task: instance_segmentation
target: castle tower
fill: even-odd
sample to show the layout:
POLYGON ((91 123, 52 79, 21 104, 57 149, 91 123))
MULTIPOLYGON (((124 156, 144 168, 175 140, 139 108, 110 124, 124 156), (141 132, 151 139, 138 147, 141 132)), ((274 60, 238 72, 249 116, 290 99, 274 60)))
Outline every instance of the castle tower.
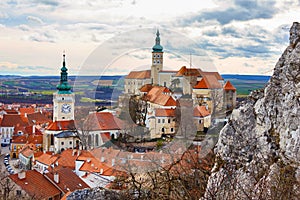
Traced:
POLYGON ((153 85, 157 85, 159 80, 158 79, 158 74, 163 68, 163 48, 160 44, 160 35, 159 30, 157 30, 155 42, 155 44, 152 49, 152 60, 151 73, 151 77, 152 83, 153 85))
POLYGON ((65 54, 63 54, 63 67, 62 65, 61 71, 60 84, 57 85, 57 90, 58 91, 53 94, 53 121, 61 121, 74 120, 74 113, 75 95, 71 92, 71 87, 68 83, 68 75, 66 66, 65 61, 65 54))

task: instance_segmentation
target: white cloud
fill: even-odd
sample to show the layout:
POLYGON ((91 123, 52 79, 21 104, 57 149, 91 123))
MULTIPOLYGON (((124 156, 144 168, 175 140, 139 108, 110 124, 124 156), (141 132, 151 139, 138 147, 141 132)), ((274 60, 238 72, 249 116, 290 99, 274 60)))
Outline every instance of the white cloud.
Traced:
POLYGON ((28 15, 27 20, 35 23, 41 24, 41 25, 45 23, 39 18, 34 16, 29 16, 28 15))

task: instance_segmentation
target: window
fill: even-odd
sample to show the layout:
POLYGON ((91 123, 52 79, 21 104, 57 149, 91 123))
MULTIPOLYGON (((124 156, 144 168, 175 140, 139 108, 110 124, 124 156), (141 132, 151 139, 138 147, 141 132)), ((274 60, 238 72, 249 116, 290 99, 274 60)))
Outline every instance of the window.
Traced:
POLYGON ((161 63, 159 62, 161 61, 157 60, 157 64, 161 63))
POLYGON ((171 128, 171 132, 174 132, 174 128, 171 128))
POLYGON ((162 119, 162 123, 165 123, 165 119, 162 119))
POLYGON ((157 58, 160 58, 160 55, 158 53, 157 58))
POLYGON ((64 97, 61 99, 64 100, 64 97))
POLYGON ((64 142, 61 142, 61 145, 64 145, 64 142))
POLYGON ((160 123, 160 119, 158 119, 158 123, 160 123))
POLYGON ((21 190, 16 190, 16 194, 17 196, 21 196, 21 190))
POLYGON ((163 127, 161 130, 163 133, 165 131, 163 127))
POLYGON ((70 141, 69 144, 72 145, 72 141, 70 141))
POLYGON ((164 87, 166 87, 166 82, 164 82, 164 87))
POLYGON ((199 124, 203 123, 202 122, 202 120, 199 120, 199 124))
POLYGON ((168 119, 168 123, 170 123, 170 121, 172 120, 168 119))
POLYGON ((62 117, 62 119, 65 119, 65 117, 62 117))

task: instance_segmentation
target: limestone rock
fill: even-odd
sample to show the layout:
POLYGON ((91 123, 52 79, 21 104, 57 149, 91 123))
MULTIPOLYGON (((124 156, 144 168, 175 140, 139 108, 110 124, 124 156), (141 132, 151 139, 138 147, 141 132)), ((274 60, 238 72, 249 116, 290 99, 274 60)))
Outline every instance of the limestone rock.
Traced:
POLYGON ((282 187, 282 193, 290 196, 282 196, 283 199, 297 199, 296 195, 299 190, 300 148, 300 23, 294 22, 290 30, 290 44, 283 53, 276 65, 272 77, 264 89, 255 91, 250 94, 247 100, 240 107, 233 111, 230 121, 222 130, 215 148, 216 158, 215 166, 208 182, 207 189, 204 199, 273 199, 278 197, 280 190, 275 191, 273 187, 278 188, 282 187))

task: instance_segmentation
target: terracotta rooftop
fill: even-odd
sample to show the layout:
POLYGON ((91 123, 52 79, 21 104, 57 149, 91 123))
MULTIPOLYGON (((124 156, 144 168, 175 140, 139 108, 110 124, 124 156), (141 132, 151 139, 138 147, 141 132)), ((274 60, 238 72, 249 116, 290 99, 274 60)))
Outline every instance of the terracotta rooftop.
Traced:
POLYGON ((36 110, 32 107, 25 107, 23 108, 19 108, 19 111, 21 115, 30 114, 34 113, 35 111, 36 110))
POLYGON ((23 147, 20 151, 19 154, 21 154, 26 157, 28 158, 33 155, 36 149, 35 145, 31 143, 32 144, 28 144, 23 147))
POLYGON ((49 153, 44 153, 42 154, 37 157, 35 157, 35 161, 38 162, 39 162, 45 165, 49 166, 57 160, 58 156, 57 155, 47 154, 49 153))
POLYGON ((62 168, 52 170, 48 173, 45 174, 46 177, 52 180, 54 184, 58 186, 64 193, 67 193, 69 191, 73 191, 86 188, 91 188, 82 180, 69 168, 61 167, 62 168), (57 173, 59 178, 59 182, 57 184, 54 180, 54 174, 57 173))
POLYGON ((139 90, 142 92, 149 92, 152 88, 153 87, 152 84, 146 84, 142 86, 139 90))
POLYGON ((145 70, 143 71, 132 71, 124 78, 129 79, 147 79, 151 78, 151 70, 145 70))
POLYGON ((34 112, 36 113, 27 114, 28 122, 30 124, 42 124, 51 122, 53 121, 48 118, 43 114, 39 112, 34 112))
POLYGON ((2 127, 14 127, 18 125, 21 126, 27 126, 28 124, 27 119, 26 119, 22 116, 18 114, 4 114, 3 117, 1 124, 2 127))
POLYGON ((72 130, 76 127, 75 126, 74 120, 69 120, 67 121, 56 121, 51 123, 47 128, 47 130, 53 131, 66 130, 72 130))
POLYGON ((9 175, 10 179, 11 179, 32 197, 36 199, 48 199, 55 196, 60 195, 60 190, 58 189, 46 179, 43 175, 36 171, 32 170, 29 170, 25 172, 26 176, 23 180, 18 178, 18 174, 9 175))
POLYGON ((157 104, 164 106, 176 106, 176 102, 173 97, 168 94, 168 93, 172 92, 167 88, 162 86, 154 86, 148 93, 146 96, 146 99, 152 103, 157 104))
POLYGON ((111 113, 107 112, 100 112, 96 113, 93 113, 88 116, 86 124, 91 127, 91 130, 119 130, 122 128, 116 123, 120 121, 111 113))
POLYGON ((200 70, 202 69, 196 68, 187 68, 186 66, 182 66, 184 67, 181 67, 179 71, 177 72, 175 76, 177 77, 188 76, 201 76, 202 71, 200 70))
POLYGON ((205 106, 199 106, 199 105, 195 107, 194 110, 194 117, 202 117, 209 116, 210 114, 210 113, 206 108, 205 106))
POLYGON ((222 76, 217 72, 206 72, 202 71, 201 74, 203 77, 208 75, 212 75, 216 77, 217 80, 224 80, 222 76))
POLYGON ((235 91, 236 91, 236 88, 232 85, 230 81, 227 81, 224 86, 225 87, 223 87, 225 91, 232 91, 230 90, 235 91))
POLYGON ((220 82, 219 82, 215 76, 216 75, 209 74, 211 75, 207 75, 204 77, 199 81, 198 82, 193 88, 196 89, 218 89, 222 88, 222 86, 220 82))
POLYGON ((175 109, 166 109, 159 108, 155 109, 155 116, 160 117, 175 117, 176 115, 175 109))

